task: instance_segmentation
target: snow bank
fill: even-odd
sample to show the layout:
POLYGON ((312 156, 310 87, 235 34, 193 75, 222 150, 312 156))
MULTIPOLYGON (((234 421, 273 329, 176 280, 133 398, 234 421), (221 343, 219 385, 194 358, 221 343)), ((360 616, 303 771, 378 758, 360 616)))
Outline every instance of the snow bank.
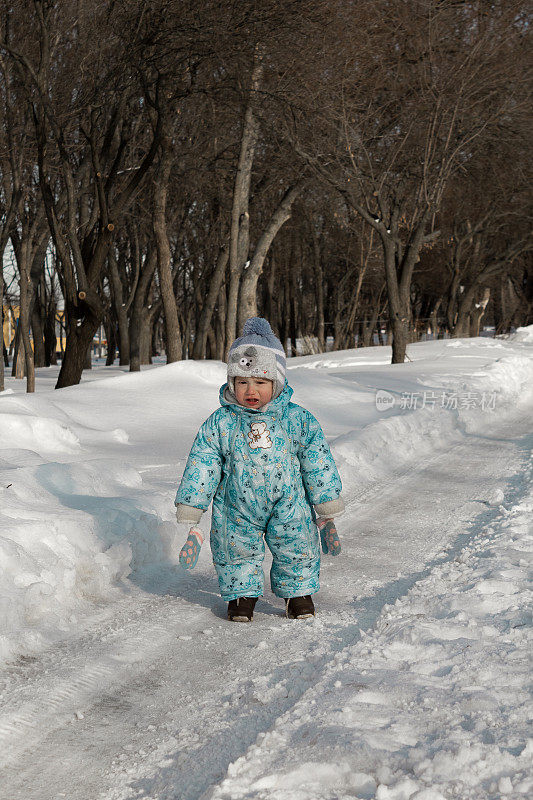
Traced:
MULTIPOLYGON (((0 663, 20 653, 31 653, 56 639, 77 624, 80 616, 85 615, 97 604, 118 599, 126 586, 124 580, 132 571, 167 559, 175 531, 153 510, 151 494, 143 487, 140 472, 121 460, 90 458, 75 432, 81 426, 30 413, 31 398, 23 413, 8 413, 7 404, 0 406, 2 445, 0 449, 0 663)), ((112 429, 89 434, 97 442, 104 440, 115 448, 126 445, 127 435, 123 431, 112 429)))
POLYGON ((517 328, 516 332, 509 337, 511 341, 516 342, 533 343, 533 325, 529 325, 531 326, 517 328))
POLYGON ((167 558, 174 530, 150 509, 150 499, 142 488, 142 479, 139 472, 120 462, 109 459, 72 463, 50 462, 14 470, 1 470, 0 501, 0 660, 5 660, 17 653, 27 653, 39 649, 69 629, 96 604, 118 599, 126 577, 147 564, 157 563, 167 558))
MULTIPOLYGON (((470 376, 442 375, 428 385, 423 377, 419 377, 419 386, 406 386, 402 391, 385 392, 394 402, 381 418, 360 428, 356 428, 334 438, 332 449, 340 468, 344 486, 353 502, 362 496, 362 490, 388 478, 438 449, 457 441, 464 435, 479 431, 490 425, 490 420, 496 416, 501 418, 515 411, 518 404, 531 395, 533 387, 533 359, 514 355, 499 359, 483 369, 474 371, 470 376)), ((375 401, 379 403, 379 392, 375 401)))
POLYGON ((195 422, 187 419, 202 406, 210 413, 205 385, 212 386, 215 398, 224 368, 221 364, 187 362, 165 368, 107 378, 103 369, 98 380, 60 391, 48 391, 33 395, 19 394, 23 382, 8 381, 9 387, 0 397, 0 662, 38 650, 74 628, 94 609, 148 584, 141 574, 159 565, 175 564, 172 550, 178 531, 172 516, 178 463, 189 443, 180 444, 184 434, 191 438, 195 422), (165 470, 168 482, 164 490, 142 477, 155 471, 165 470))
POLYGON ((261 734, 248 752, 229 767, 225 781, 206 793, 203 800, 330 800, 344 796, 370 800, 443 800, 450 797, 495 800, 532 796, 533 788, 532 764, 533 746, 527 721, 533 711, 529 690, 531 641, 529 571, 533 558, 533 475, 530 467, 525 498, 509 509, 503 507, 491 526, 481 530, 455 558, 451 554, 391 607, 386 605, 374 629, 354 645, 340 652, 321 680, 265 734, 261 734))
POLYGON ((79 450, 79 440, 72 430, 53 419, 25 415, 9 414, 0 414, 0 422, 3 439, 13 448, 30 448, 44 454, 57 452, 66 453, 71 453, 79 450))

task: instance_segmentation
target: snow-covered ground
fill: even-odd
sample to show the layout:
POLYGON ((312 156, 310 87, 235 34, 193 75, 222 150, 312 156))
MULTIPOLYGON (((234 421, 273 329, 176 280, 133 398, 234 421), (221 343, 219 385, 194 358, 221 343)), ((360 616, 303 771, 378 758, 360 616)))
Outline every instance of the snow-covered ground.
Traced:
POLYGON ((528 737, 528 649, 530 641, 527 582, 531 558, 533 494, 533 329, 523 329, 509 339, 447 340, 409 345, 409 363, 390 366, 390 348, 374 348, 290 359, 288 375, 296 400, 318 416, 330 441, 343 480, 348 508, 338 525, 344 551, 338 559, 324 559, 316 620, 306 623, 284 620, 280 601, 268 592, 258 605, 252 626, 227 624, 206 545, 195 572, 183 573, 175 561, 184 536, 173 520, 173 495, 196 429, 217 405, 218 387, 225 379, 225 365, 215 362, 183 362, 130 374, 120 367, 95 367, 78 387, 53 392, 56 369, 38 371, 36 395, 25 395, 23 383, 10 378, 0 400, 0 759, 5 762, 2 797, 17 798, 236 800, 240 798, 418 800, 519 798, 533 794, 532 744, 528 737))

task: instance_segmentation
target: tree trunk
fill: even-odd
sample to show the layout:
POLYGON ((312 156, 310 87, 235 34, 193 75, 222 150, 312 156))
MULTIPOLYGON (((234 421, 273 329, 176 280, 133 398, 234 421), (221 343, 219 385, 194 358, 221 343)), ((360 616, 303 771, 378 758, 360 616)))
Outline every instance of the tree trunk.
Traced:
POLYGON ((4 289, 3 266, 3 252, 0 252, 0 324, 2 332, 1 341, 2 339, 2 353, 0 359, 0 392, 5 391, 5 367, 7 367, 9 362, 6 362, 6 349, 4 339, 4 289))
POLYGON ((451 333, 456 323, 457 305, 457 300, 460 290, 460 271, 458 265, 454 262, 453 269, 453 275, 448 292, 448 299, 447 312, 446 312, 448 328, 451 333))
POLYGON ((55 302, 51 299, 49 302, 46 314, 44 326, 45 360, 46 366, 55 365, 57 364, 57 358, 56 354, 57 344, 57 340, 55 328, 56 324, 56 309, 55 302))
POLYGON ((430 325, 432 333, 434 340, 437 340, 439 337, 438 312, 442 303, 443 298, 439 298, 435 303, 431 311, 430 316, 430 325))
POLYGON ((193 359, 200 359, 205 358, 206 354, 206 344, 209 330, 211 330, 213 314, 218 296, 219 297, 226 269, 228 263, 229 251, 227 246, 222 246, 219 251, 215 269, 210 281, 207 297, 203 305, 193 347, 193 359))
POLYGON ((218 303, 218 309, 215 328, 216 332, 216 351, 214 356, 217 360, 224 361, 225 355, 225 325, 227 304, 226 289, 225 283, 220 288, 218 303))
POLYGON ((316 234, 313 234, 312 240, 313 246, 313 259, 315 280, 316 311, 317 315, 315 332, 318 342, 319 352, 325 352, 325 329, 324 306, 324 291, 323 278, 322 257, 321 253, 320 242, 316 234))
POLYGON ((471 316, 474 311, 474 305, 476 296, 480 289, 480 282, 481 272, 472 284, 462 294, 455 321, 451 334, 451 338, 464 338, 470 336, 471 316))
POLYGON ((67 330, 66 343, 60 371, 55 389, 63 388, 80 383, 83 371, 87 366, 87 352, 103 319, 104 311, 100 298, 94 290, 89 289, 78 292, 78 302, 76 306, 72 305, 69 311, 69 326, 67 330))
POLYGON ((166 210, 168 185, 172 163, 172 147, 170 135, 166 132, 162 139, 161 150, 161 159, 154 184, 153 199, 153 227, 157 251, 157 266, 159 277, 161 297, 163 303, 166 338, 166 358, 168 364, 181 360, 182 350, 181 335, 171 267, 171 253, 166 223, 166 210))
POLYGON ((290 354, 295 358, 298 354, 298 340, 301 334, 300 317, 300 300, 301 296, 300 281, 301 262, 300 253, 299 240, 294 231, 291 252, 291 257, 289 275, 289 288, 290 324, 289 333, 291 340, 291 349, 290 354))
POLYGON ((265 259, 275 237, 285 222, 290 220, 292 205, 304 187, 304 182, 300 181, 299 183, 287 190, 278 206, 272 215, 266 228, 259 240, 252 259, 244 273, 241 285, 239 299, 239 330, 242 330, 244 323, 248 318, 257 316, 257 281, 263 269, 265 259))
POLYGON ((68 336, 60 374, 61 381, 57 382, 56 389, 64 388, 72 385, 76 385, 80 382, 82 373, 86 367, 88 351, 92 343, 94 335, 97 329, 97 324, 90 325, 86 322, 80 326, 73 328, 68 336))
POLYGON ((480 302, 476 304, 471 314, 470 321, 470 330, 469 332, 471 337, 478 337, 480 334, 480 327, 481 321, 486 311, 487 306, 490 299, 490 288, 486 287, 483 294, 483 298, 480 302))
POLYGON ((112 366, 114 363, 117 345, 116 326, 113 318, 109 318, 106 323, 104 323, 106 334, 107 343, 106 366, 112 366))
POLYGON ((46 366, 46 358, 43 328, 41 314, 41 303, 39 298, 37 298, 33 305, 33 308, 31 316, 31 327, 33 336, 34 354, 34 362, 36 367, 42 367, 46 366))
POLYGON ((207 333, 206 358, 211 359, 217 359, 217 348, 215 332, 211 325, 207 333))
POLYGON ((385 346, 385 344, 383 336, 383 321, 380 316, 378 318, 377 326, 377 330, 378 340, 379 346, 385 346))
POLYGON ((130 342, 130 372, 136 372, 140 371, 141 363, 141 338, 142 316, 142 308, 137 310, 133 304, 132 306, 132 312, 130 320, 129 336, 130 342))
POLYGON ((128 316, 127 310, 124 300, 123 286, 120 278, 116 256, 113 247, 110 247, 108 260, 109 268, 109 276, 113 302, 114 304, 118 329, 119 362, 121 366, 125 366, 129 365, 129 339, 128 316))
POLYGON ((33 284, 31 280, 27 263, 27 254, 23 252, 19 266, 20 274, 20 317, 19 317, 24 354, 26 381, 26 391, 32 394, 35 390, 35 381, 34 360, 30 337, 30 319, 33 291, 33 284))
POLYGON ((153 249, 149 249, 144 262, 136 288, 130 311, 130 325, 129 329, 130 349, 130 371, 135 372, 140 371, 142 356, 142 336, 143 314, 145 303, 154 274, 157 262, 157 252, 153 249))
POLYGON ((12 377, 19 379, 23 379, 25 376, 25 361, 24 346, 22 338, 22 330, 21 323, 19 318, 16 325, 16 331, 14 341, 14 349, 12 367, 12 377))
POLYGON ((262 304, 263 310, 263 314, 269 321, 274 332, 279 332, 279 310, 278 305, 274 298, 276 287, 276 281, 278 277, 277 264, 277 258, 275 258, 273 252, 270 253, 268 276, 263 282, 263 299, 262 304))
POLYGON ((380 297, 378 297, 375 302, 374 309, 370 320, 368 324, 363 327, 362 344, 363 347, 368 347, 373 345, 373 334, 377 324, 379 314, 380 306, 380 297))
POLYGON ((457 314, 456 321, 454 326, 451 332, 451 338, 465 338, 469 336, 470 326, 470 312, 465 309, 463 312, 457 314))
POLYGON ((152 341, 150 319, 148 314, 143 313, 141 320, 140 339, 140 359, 142 365, 147 365, 152 363, 151 347, 152 341))
POLYGON ((11 378, 24 378, 24 361, 20 360, 21 367, 17 370, 19 363, 19 357, 22 358, 21 345, 22 337, 21 339, 20 319, 17 319, 15 323, 15 334, 11 343, 10 350, 13 349, 13 360, 11 363, 11 378))
POLYGON ((229 258, 229 281, 225 330, 225 352, 226 358, 230 347, 236 337, 237 309, 241 276, 248 257, 249 243, 249 201, 252 169, 259 129, 259 124, 254 112, 257 92, 260 86, 263 70, 262 50, 257 46, 254 61, 249 98, 244 120, 240 151, 234 188, 231 220, 229 258))
POLYGON ((336 351, 342 349, 344 337, 344 329, 343 320, 344 316, 343 309, 343 292, 342 283, 338 282, 335 286, 333 294, 333 307, 334 311, 333 316, 333 326, 334 330, 333 335, 333 350, 336 351))
POLYGON ((92 351, 94 340, 94 335, 87 348, 85 359, 84 370, 92 370, 92 351))
POLYGON ((2 335, 2 353, 0 357, 0 392, 3 392, 5 389, 5 368, 9 366, 9 361, 7 355, 7 351, 4 340, 2 335))
POLYGON ((408 338, 409 305, 402 296, 398 282, 396 262, 396 248, 392 242, 382 236, 389 312, 390 331, 392 335, 392 364, 403 364, 405 360, 408 338))
POLYGON ((4 319, 4 275, 3 271, 4 255, 11 233, 11 227, 15 218, 15 212, 19 202, 20 196, 20 187, 13 192, 9 208, 3 219, 3 225, 0 231, 0 323, 2 331, 2 352, 0 360, 0 391, 4 391, 5 385, 5 372, 4 367, 9 367, 9 362, 7 358, 7 352, 4 341, 3 329, 4 319))
POLYGON ((158 356, 159 354, 158 350, 159 338, 158 322, 152 324, 151 329, 151 341, 150 345, 151 359, 151 364, 153 359, 153 358, 158 356))
POLYGON ((290 355, 290 342, 287 348, 290 336, 290 320, 291 314, 290 295, 290 291, 288 273, 290 266, 285 261, 284 266, 283 282, 279 288, 278 299, 278 306, 280 310, 278 314, 279 322, 279 337, 285 351, 290 355))
POLYGON ((495 332, 497 334, 503 333, 505 324, 503 312, 503 306, 504 302, 503 297, 503 278, 501 275, 497 283, 496 290, 494 293, 492 306, 493 312, 493 317, 495 332))
POLYGON ((391 321, 392 339, 392 364, 403 364, 405 361, 408 339, 408 330, 407 325, 404 319, 393 318, 391 321))
POLYGON ((98 294, 92 289, 78 292, 78 304, 67 307, 69 327, 67 333, 66 344, 58 380, 55 388, 59 389, 80 383, 83 370, 87 368, 87 353, 92 344, 95 335, 104 317, 104 309, 98 294))

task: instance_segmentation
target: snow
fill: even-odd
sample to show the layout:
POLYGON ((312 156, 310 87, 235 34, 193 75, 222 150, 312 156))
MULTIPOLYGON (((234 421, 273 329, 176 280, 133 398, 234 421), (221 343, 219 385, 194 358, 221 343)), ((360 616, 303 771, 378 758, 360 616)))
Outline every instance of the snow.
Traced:
POLYGON ((510 339, 514 342, 522 342, 533 343, 533 326, 529 326, 527 327, 520 327, 516 329, 515 333, 510 336, 510 339))
POLYGON ((81 385, 53 392, 57 369, 37 370, 37 394, 25 395, 23 382, 9 378, 0 399, 0 633, 0 747, 8 764, 8 797, 122 799, 140 797, 218 800, 359 798, 363 800, 416 800, 521 798, 533 793, 532 740, 528 738, 528 654, 531 648, 529 577, 531 568, 533 492, 531 414, 533 407, 533 325, 509 337, 433 341, 408 346, 409 363, 390 366, 390 348, 378 347, 289 359, 287 373, 297 401, 317 415, 329 439, 343 479, 348 511, 337 521, 344 551, 338 559, 324 559, 316 620, 306 623, 283 619, 281 603, 269 593, 258 603, 252 626, 232 626, 226 623, 206 543, 194 573, 184 574, 175 562, 186 533, 174 524, 173 496, 192 440, 201 422, 216 408, 226 366, 218 362, 181 362, 129 374, 125 368, 99 366, 85 373, 81 385))
MULTIPOLYGON (((392 606, 386 604, 373 630, 353 646, 344 650, 322 677, 287 714, 277 720, 275 728, 232 764, 224 781, 205 797, 211 800, 333 798, 338 796, 404 800, 451 797, 477 798, 501 794, 530 795, 533 785, 531 770, 532 739, 528 741, 527 710, 533 711, 528 690, 531 635, 527 610, 530 605, 529 575, 532 535, 533 489, 524 500, 501 510, 491 526, 477 533, 454 560, 441 563, 392 606), (294 768, 295 747, 302 764, 294 768), (324 754, 335 757, 329 763, 324 761, 324 754)), ((526 480, 533 482, 531 465, 526 480)))

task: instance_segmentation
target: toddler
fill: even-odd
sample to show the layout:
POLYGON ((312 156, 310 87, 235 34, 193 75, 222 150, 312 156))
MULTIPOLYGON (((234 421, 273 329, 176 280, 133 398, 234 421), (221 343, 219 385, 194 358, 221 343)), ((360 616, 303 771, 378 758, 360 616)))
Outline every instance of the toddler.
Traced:
POLYGON ((270 578, 273 594, 285 599, 287 616, 294 619, 314 617, 313 594, 319 590, 320 551, 316 526, 320 531, 323 552, 335 555, 341 550, 333 519, 344 511, 341 481, 328 445, 318 422, 309 411, 291 402, 292 391, 285 378, 286 361, 283 348, 266 319, 252 318, 245 323, 242 336, 230 348, 226 383, 220 389, 220 407, 203 423, 194 441, 176 497, 177 522, 191 525, 187 541, 180 554, 180 563, 188 569, 195 567, 203 540, 198 524, 213 498, 210 544, 222 598, 228 602, 228 618, 232 621, 251 622, 256 599, 263 594, 265 541, 273 555, 270 578))

